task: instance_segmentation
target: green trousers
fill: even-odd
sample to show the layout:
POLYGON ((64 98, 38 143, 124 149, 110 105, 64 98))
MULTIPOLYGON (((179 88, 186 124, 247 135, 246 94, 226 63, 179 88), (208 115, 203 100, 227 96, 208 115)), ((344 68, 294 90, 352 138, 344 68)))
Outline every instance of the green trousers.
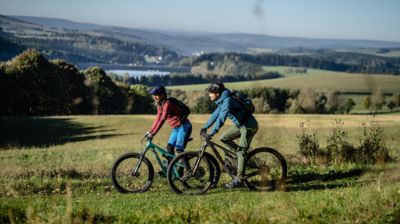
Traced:
POLYGON ((258 123, 252 115, 245 124, 239 127, 234 125, 231 127, 221 135, 220 140, 232 150, 236 152, 237 158, 237 175, 239 178, 244 175, 244 169, 245 157, 253 137, 256 133, 258 129, 258 123), (232 140, 238 139, 239 137, 239 144, 237 144, 232 140))

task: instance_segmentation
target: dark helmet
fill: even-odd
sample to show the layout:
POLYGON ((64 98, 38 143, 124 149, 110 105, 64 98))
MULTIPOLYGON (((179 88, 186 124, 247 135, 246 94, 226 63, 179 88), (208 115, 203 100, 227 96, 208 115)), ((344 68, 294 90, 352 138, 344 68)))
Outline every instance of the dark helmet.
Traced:
POLYGON ((162 94, 166 95, 166 90, 164 86, 160 85, 161 86, 156 86, 151 89, 148 93, 152 95, 162 95, 162 94))
POLYGON ((207 92, 214 93, 221 93, 225 88, 224 84, 222 82, 218 81, 212 83, 205 89, 207 92))

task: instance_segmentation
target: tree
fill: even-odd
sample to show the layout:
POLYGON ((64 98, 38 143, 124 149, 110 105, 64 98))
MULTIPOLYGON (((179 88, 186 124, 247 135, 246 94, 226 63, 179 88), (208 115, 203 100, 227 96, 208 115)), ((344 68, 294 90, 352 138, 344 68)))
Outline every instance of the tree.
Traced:
POLYGON ((192 109, 193 113, 201 113, 199 114, 211 113, 215 110, 216 106, 215 103, 212 102, 208 95, 205 95, 201 97, 197 100, 197 103, 195 107, 193 108, 192 109))
POLYGON ((365 109, 369 109, 371 106, 371 98, 372 97, 369 96, 365 97, 363 101, 365 109))
POLYGON ((69 114, 90 114, 94 111, 94 106, 91 100, 92 90, 89 86, 85 85, 85 76, 73 65, 67 62, 62 60, 57 59, 50 62, 58 68, 57 70, 58 74, 65 80, 65 87, 63 92, 66 97, 64 104, 64 113, 69 114))
POLYGON ((340 96, 339 92, 335 91, 328 91, 326 94, 326 96, 327 100, 325 105, 325 109, 327 113, 333 113, 338 112, 341 102, 339 95, 340 96))
POLYGON ((128 113, 135 114, 144 114, 155 113, 155 104, 154 106, 152 96, 148 94, 148 87, 144 85, 136 84, 135 85, 131 85, 129 88, 128 95, 128 104, 127 109, 128 113))
POLYGON ((378 90, 374 91, 371 97, 371 106, 372 108, 375 112, 382 109, 383 105, 385 105, 385 98, 383 93, 381 89, 376 89, 378 90))
POLYGON ((400 107, 400 93, 394 93, 392 96, 392 100, 397 107, 400 107))
POLYGON ((296 99, 291 101, 291 106, 290 110, 294 112, 295 113, 326 113, 326 112, 325 106, 327 102, 327 98, 323 93, 317 92, 312 91, 314 90, 308 89, 302 89, 297 96, 296 99))
POLYGON ((126 94, 112 81, 100 67, 93 67, 86 69, 83 73, 87 79, 88 85, 92 87, 94 95, 93 95, 91 100, 96 107, 95 113, 102 114, 111 114, 124 113, 126 112, 127 100, 126 94))
POLYGON ((396 104, 391 100, 387 105, 388 109, 389 108, 392 112, 393 110, 396 106, 396 104))
POLYGON ((347 99, 344 104, 343 109, 345 112, 346 113, 348 114, 353 108, 356 105, 352 98, 347 98, 347 99))

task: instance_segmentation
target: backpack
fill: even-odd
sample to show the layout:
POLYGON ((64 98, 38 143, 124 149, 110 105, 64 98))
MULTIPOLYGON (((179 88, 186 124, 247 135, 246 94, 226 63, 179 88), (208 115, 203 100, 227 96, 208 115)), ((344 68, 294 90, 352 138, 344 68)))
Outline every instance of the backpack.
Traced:
POLYGON ((168 100, 178 107, 180 111, 181 122, 182 121, 184 120, 189 116, 190 112, 190 108, 185 104, 181 101, 175 98, 172 97, 167 99, 168 100))
POLYGON ((255 111, 255 107, 251 100, 244 95, 238 92, 232 92, 231 95, 234 100, 235 100, 243 107, 245 115, 244 116, 245 118, 249 118, 251 114, 253 114, 255 111))

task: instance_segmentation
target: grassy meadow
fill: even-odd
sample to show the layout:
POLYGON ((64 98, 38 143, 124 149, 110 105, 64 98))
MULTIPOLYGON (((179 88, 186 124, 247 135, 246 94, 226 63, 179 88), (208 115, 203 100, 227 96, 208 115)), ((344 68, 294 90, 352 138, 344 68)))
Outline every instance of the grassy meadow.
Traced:
MULTIPOLYGON (((398 136, 400 132, 400 114, 372 116, 357 115, 256 115, 261 128, 253 140, 252 147, 269 146, 278 149, 289 161, 289 178, 285 192, 251 192, 244 188, 228 191, 223 188, 223 184, 229 180, 227 176, 223 176, 217 188, 209 190, 205 195, 194 196, 176 195, 169 190, 165 178, 157 176, 149 192, 131 195, 119 194, 112 186, 108 176, 113 161, 124 152, 141 151, 143 145, 140 141, 144 132, 152 125, 153 115, 79 116, 33 117, 0 117, 0 162, 2 166, 0 173, 0 223, 7 223, 61 223, 65 222, 130 223, 398 223, 400 219, 400 165, 398 161, 400 154, 400 142, 398 136), (385 142, 395 160, 389 164, 369 165, 344 164, 333 166, 306 166, 297 164, 298 149, 296 136, 300 133, 299 123, 304 122, 308 130, 316 132, 322 146, 326 145, 326 138, 331 132, 336 118, 344 122, 345 130, 349 132, 350 142, 357 145, 362 134, 361 124, 374 119, 384 130, 385 142)), ((193 126, 193 141, 189 143, 187 150, 196 150, 200 143, 198 131, 209 115, 190 115, 193 126)), ((166 124, 153 141, 157 144, 164 147, 171 130, 166 124)), ((157 172, 159 168, 151 154, 148 154, 157 172)), ((232 124, 228 122, 223 130, 232 124)))
MULTIPOLYGON (((351 113, 360 114, 366 114, 371 112, 364 107, 364 99, 369 96, 374 92, 380 90, 386 95, 385 100, 387 103, 391 100, 392 94, 400 93, 400 76, 377 74, 371 74, 349 73, 315 69, 308 68, 306 73, 296 71, 298 68, 287 66, 264 66, 263 68, 265 72, 277 72, 284 76, 282 78, 265 80, 264 80, 224 83, 228 88, 237 90, 246 89, 267 87, 287 89, 311 89, 317 91, 338 91, 342 93, 340 97, 344 100, 351 98, 356 104, 351 113)), ((179 89, 187 91, 204 90, 209 84, 197 84, 195 85, 169 86, 170 89, 179 89)), ((380 112, 392 112, 385 104, 380 112)))
MULTIPOLYGON (((226 83, 225 84, 228 88, 237 89, 244 89, 264 87, 270 87, 292 89, 299 89, 308 88, 316 90, 335 90, 343 92, 360 93, 371 92, 380 88, 385 93, 395 93, 400 91, 400 77, 392 75, 383 75, 377 74, 377 75, 336 72, 320 70, 307 69, 308 73, 294 74, 290 74, 286 73, 283 67, 269 67, 268 70, 275 71, 280 71, 287 76, 283 78, 264 80, 250 81, 226 83)), ((191 90, 204 90, 209 84, 198 84, 196 85, 174 86, 168 87, 172 89, 191 90)))

